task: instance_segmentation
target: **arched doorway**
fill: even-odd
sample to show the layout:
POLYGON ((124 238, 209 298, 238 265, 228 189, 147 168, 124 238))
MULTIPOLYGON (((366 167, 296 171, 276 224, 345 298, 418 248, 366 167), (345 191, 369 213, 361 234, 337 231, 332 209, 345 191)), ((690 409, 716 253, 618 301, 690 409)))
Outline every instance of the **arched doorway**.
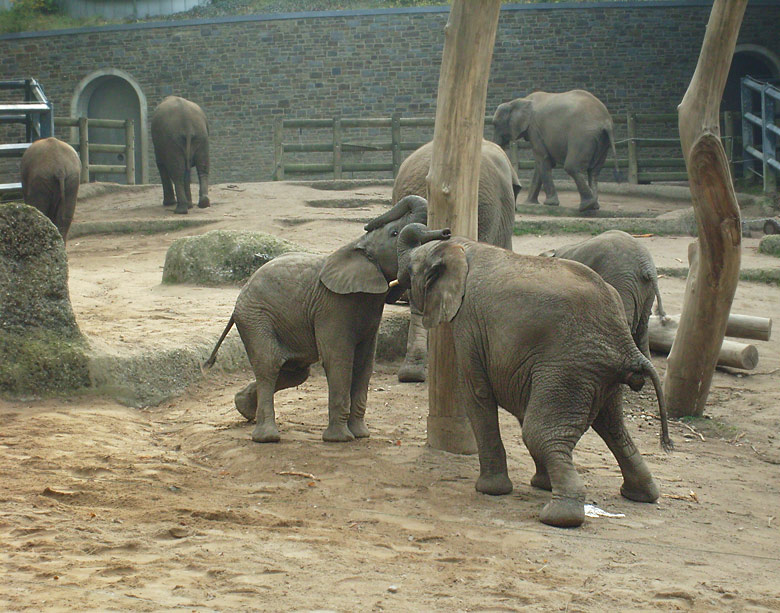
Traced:
POLYGON ((740 84, 742 77, 750 76, 762 81, 780 78, 780 57, 767 49, 757 45, 744 44, 736 46, 728 76, 721 105, 721 111, 741 111, 740 84))
MULTIPOLYGON (((105 69, 94 72, 83 79, 76 88, 71 104, 71 116, 78 117, 85 116, 91 119, 132 119, 134 123, 136 183, 148 183, 147 105, 145 96, 136 81, 128 74, 123 71, 114 69, 105 69)), ((124 135, 121 130, 90 127, 88 136, 91 143, 124 144, 124 135)), ((92 153, 89 162, 96 164, 124 164, 124 153, 92 153)), ((122 183, 126 182, 125 175, 108 175, 111 181, 122 183)))

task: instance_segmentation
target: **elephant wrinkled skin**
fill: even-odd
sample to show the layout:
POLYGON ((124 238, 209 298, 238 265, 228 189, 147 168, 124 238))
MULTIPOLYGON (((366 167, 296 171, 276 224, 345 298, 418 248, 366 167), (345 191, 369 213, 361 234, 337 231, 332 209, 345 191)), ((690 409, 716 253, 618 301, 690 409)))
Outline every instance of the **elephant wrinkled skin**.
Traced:
POLYGON ((38 209, 56 226, 65 242, 74 215, 80 180, 81 164, 79 156, 70 145, 53 137, 49 137, 33 142, 24 154, 21 161, 21 179, 24 202, 38 209))
POLYGON ((631 235, 619 230, 611 230, 576 244, 565 246, 545 252, 540 255, 571 260, 584 264, 596 272, 609 284, 616 289, 622 301, 632 336, 637 346, 646 357, 650 357, 648 324, 654 301, 657 301, 657 313, 663 321, 667 318, 663 308, 659 287, 656 268, 649 250, 631 235))
POLYGON ((327 256, 297 253, 281 255, 258 269, 240 292, 233 313, 206 366, 213 364, 220 345, 235 322, 257 380, 236 395, 236 408, 247 418, 256 417, 252 439, 257 442, 275 442, 280 438, 275 419, 273 396, 275 391, 300 384, 308 377, 310 365, 321 359, 328 383, 328 426, 322 435, 325 441, 342 442, 370 436, 364 421, 369 380, 372 372, 376 340, 389 282, 397 277, 397 236, 406 224, 424 219, 426 202, 421 198, 410 195, 395 206, 395 219, 377 218, 368 224, 366 234, 327 256))
POLYGON ((580 211, 598 210, 598 177, 610 147, 615 158, 615 171, 618 176, 612 119, 605 105, 596 97, 583 89, 559 93, 535 92, 524 98, 520 98, 498 105, 493 118, 496 143, 506 148, 512 141, 522 137, 531 144, 535 164, 533 176, 526 203, 538 204, 538 196, 542 186, 546 194, 546 205, 558 205, 559 201, 552 177, 552 169, 561 164, 575 182, 580 195, 580 211))
POLYGON ((199 182, 199 196, 198 207, 205 208, 210 206, 208 193, 209 155, 209 131, 207 119, 201 107, 195 103, 177 96, 168 96, 155 109, 151 122, 151 131, 156 161, 163 187, 163 206, 176 205, 174 212, 185 215, 192 206, 192 199, 190 185, 191 167, 196 166, 199 182))
POLYGON ((490 495, 508 494, 513 488, 507 472, 506 456, 499 432, 498 406, 505 408, 520 420, 523 439, 537 467, 531 485, 553 492, 551 501, 541 510, 541 522, 560 527, 579 526, 584 520, 585 488, 572 463, 572 449, 591 425, 615 455, 623 475, 622 495, 634 501, 651 502, 659 498, 659 490, 624 424, 622 410, 622 383, 639 390, 648 376, 653 380, 661 415, 661 438, 664 448, 671 449, 660 380, 650 361, 637 348, 629 332, 617 292, 586 266, 568 260, 521 255, 459 237, 420 245, 415 234, 426 229, 414 223, 403 230, 399 240, 399 286, 411 288, 411 301, 422 314, 426 329, 449 321, 455 346, 457 391, 476 436, 481 471, 475 489, 490 495))
MULTIPOLYGON (((478 193, 478 240, 511 250, 515 213, 515 199, 521 188, 519 180, 505 152, 494 143, 483 139, 481 149, 481 157, 478 193)), ((406 196, 412 194, 427 198, 427 176, 429 171, 433 147, 431 141, 413 152, 401 165, 393 188, 392 201, 397 202, 406 196)), ((398 377, 401 382, 419 382, 426 380, 427 334, 422 326, 419 315, 413 311, 411 317, 405 359, 399 370, 398 377)))

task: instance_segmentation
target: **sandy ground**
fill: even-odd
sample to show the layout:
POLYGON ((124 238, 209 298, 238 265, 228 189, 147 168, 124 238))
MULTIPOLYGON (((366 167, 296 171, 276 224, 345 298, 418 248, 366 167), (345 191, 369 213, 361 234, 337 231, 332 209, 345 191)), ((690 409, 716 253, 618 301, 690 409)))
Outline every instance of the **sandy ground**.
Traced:
MULTIPOLYGON (((4 487, 0 495, 0 610, 267 611, 578 611, 629 610, 759 611, 780 609, 780 350, 776 341, 759 343, 759 368, 749 373, 716 372, 705 419, 670 426, 678 450, 668 456, 658 447, 658 422, 651 393, 625 394, 630 428, 664 493, 657 504, 636 504, 619 496, 620 475, 614 460, 598 437, 588 432, 575 450, 575 462, 587 486, 588 501, 626 517, 589 519, 579 530, 552 529, 537 522, 538 511, 550 495, 528 485, 534 466, 522 444, 519 426, 505 413, 501 422, 515 492, 496 499, 475 493, 478 458, 436 452, 426 447, 427 386, 396 383, 395 364, 378 364, 371 383, 367 418, 372 438, 345 445, 324 444, 319 436, 326 423, 327 386, 319 369, 304 385, 276 394, 281 443, 261 446, 250 441, 251 426, 234 410, 232 396, 250 377, 214 370, 182 396, 157 407, 137 411, 94 396, 0 403, 0 470, 4 487)), ((72 300, 80 326, 93 342, 119 350, 179 346, 194 339, 215 339, 229 317, 238 290, 159 285, 166 249, 175 238, 219 228, 269 231, 316 251, 328 252, 362 232, 362 222, 381 211, 390 187, 365 187, 342 193, 285 184, 214 186, 210 210, 193 209, 190 216, 217 220, 213 225, 165 235, 85 236, 68 243, 72 300)), ((80 201, 75 222, 172 216, 160 206, 160 188, 113 192, 80 201)), ((780 288, 743 282, 738 289, 733 312, 780 318, 780 288)), ((660 266, 684 266, 689 238, 643 238, 660 266)), ((603 194, 601 207, 669 211, 685 204, 603 194)), ((582 237, 522 237, 515 238, 515 251, 532 254, 582 237)), ((685 281, 663 277, 660 285, 668 313, 680 312, 685 281)), ((756 254, 757 238, 744 240, 744 267, 778 266, 777 260, 756 254)), ((562 192, 562 204, 575 206, 574 195, 562 192)), ((656 355, 654 362, 663 373, 666 359, 656 355)))

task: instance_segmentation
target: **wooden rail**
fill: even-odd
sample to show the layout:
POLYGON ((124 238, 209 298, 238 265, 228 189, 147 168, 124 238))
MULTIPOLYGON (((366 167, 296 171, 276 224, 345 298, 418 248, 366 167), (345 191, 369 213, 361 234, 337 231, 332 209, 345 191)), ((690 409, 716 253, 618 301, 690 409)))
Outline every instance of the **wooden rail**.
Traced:
POLYGON ((78 118, 54 117, 54 127, 64 127, 77 128, 78 140, 74 143, 70 143, 79 154, 82 164, 81 183, 89 183, 90 174, 125 174, 127 184, 135 184, 135 163, 134 124, 133 120, 93 119, 84 117, 78 118), (124 130, 125 144, 105 144, 88 142, 89 126, 100 128, 119 129, 124 130), (90 164, 90 154, 99 152, 114 153, 123 153, 125 158, 125 164, 112 165, 90 164))
MULTIPOLYGON (((332 174, 334 179, 341 179, 344 172, 390 172, 394 178, 406 153, 416 150, 428 141, 402 140, 402 128, 431 128, 431 134, 434 124, 434 117, 421 117, 405 118, 396 114, 387 118, 280 119, 275 122, 273 134, 274 156, 273 180, 284 180, 288 175, 315 174, 332 174), (333 135, 329 141, 291 143, 284 140, 285 129, 324 129, 331 129, 333 135), (350 142, 345 137, 346 131, 355 128, 389 128, 389 140, 367 143, 350 142), (344 154, 356 152, 391 152, 390 159, 382 162, 344 161, 344 154), (317 162, 290 162, 288 153, 330 153, 330 159, 317 162)), ((615 120, 616 143, 619 169, 627 169, 629 183, 649 183, 655 181, 685 181, 687 177, 677 126, 677 114, 648 114, 627 112, 624 121, 615 120), (656 157, 639 154, 655 148, 672 148, 681 153, 674 157, 656 157), (662 127, 668 124, 663 132, 652 137, 639 136, 648 125, 662 127), (620 138, 616 135, 625 133, 626 137, 620 138)), ((507 152, 515 167, 521 170, 532 170, 534 166, 529 144, 524 141, 514 141, 507 152)), ((739 117, 739 113, 723 113, 723 141, 729 160, 733 159, 735 136, 734 126, 739 117)), ((492 125, 492 117, 485 117, 485 125, 492 125)), ((605 165, 612 167, 611 153, 605 165)))

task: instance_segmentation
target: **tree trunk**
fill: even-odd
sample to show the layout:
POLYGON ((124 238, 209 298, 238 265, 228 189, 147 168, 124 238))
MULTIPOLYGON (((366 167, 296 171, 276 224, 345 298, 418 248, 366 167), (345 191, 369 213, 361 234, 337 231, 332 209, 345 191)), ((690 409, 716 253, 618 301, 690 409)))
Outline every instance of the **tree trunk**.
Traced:
POLYGON ((698 228, 698 253, 690 267, 679 328, 669 358, 664 384, 664 393, 670 416, 702 415, 704 409, 737 283, 740 264, 741 237, 740 214, 731 179, 728 161, 719 137, 719 107, 747 0, 715 0, 705 35, 698 63, 688 89, 679 107, 679 127, 682 150, 686 161, 694 210, 698 228))
MULTIPOLYGON (((449 227, 454 235, 477 239, 477 201, 487 86, 501 0, 484 0, 480 2, 454 0, 445 32, 445 40, 439 84, 431 166, 427 179, 429 205, 428 224, 433 230, 449 227)), ((455 453, 473 453, 477 450, 474 437, 463 410, 457 401, 455 358, 450 325, 445 323, 430 333, 428 444, 434 448, 455 453)))

